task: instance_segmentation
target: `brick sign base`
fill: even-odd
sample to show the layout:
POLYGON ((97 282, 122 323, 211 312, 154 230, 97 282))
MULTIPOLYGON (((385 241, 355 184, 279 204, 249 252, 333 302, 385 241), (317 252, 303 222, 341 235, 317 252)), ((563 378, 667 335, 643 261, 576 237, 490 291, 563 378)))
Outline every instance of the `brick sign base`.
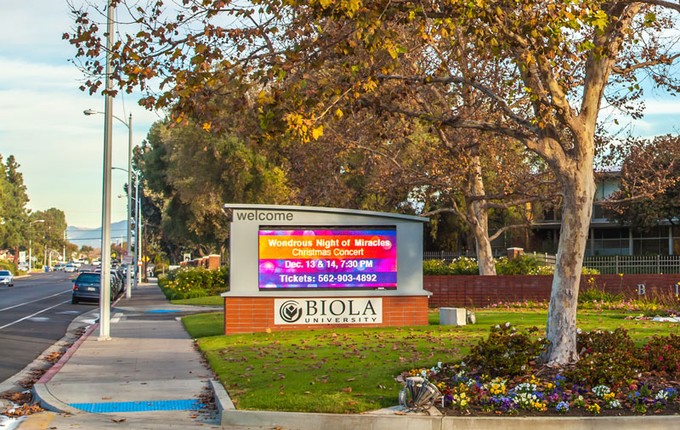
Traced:
MULTIPOLYGON (((370 296, 371 300, 379 300, 382 314, 377 323, 359 323, 345 324, 341 323, 315 324, 294 323, 288 324, 276 323, 277 316, 276 305, 282 300, 291 300, 291 298, 275 297, 225 297, 225 315, 224 330, 225 334, 314 329, 344 327, 387 327, 428 325, 428 296, 370 296)), ((292 300, 303 302, 308 299, 313 300, 323 300, 328 303, 337 300, 333 310, 337 311, 343 306, 340 301, 346 302, 351 299, 344 297, 335 298, 331 297, 301 297, 292 300)), ((366 304, 359 300, 364 298, 357 298, 358 305, 351 311, 357 313, 365 310, 366 304)))

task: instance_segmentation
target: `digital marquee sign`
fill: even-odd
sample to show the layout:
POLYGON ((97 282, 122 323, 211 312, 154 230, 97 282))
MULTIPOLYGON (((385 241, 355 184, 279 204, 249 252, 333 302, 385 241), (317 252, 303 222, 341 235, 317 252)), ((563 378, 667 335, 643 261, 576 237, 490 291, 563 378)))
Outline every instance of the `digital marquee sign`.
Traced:
POLYGON ((294 229, 284 228, 260 227, 258 234, 259 240, 258 254, 259 282, 259 290, 304 289, 397 289, 397 231, 395 226, 370 226, 368 227, 298 227, 294 229))

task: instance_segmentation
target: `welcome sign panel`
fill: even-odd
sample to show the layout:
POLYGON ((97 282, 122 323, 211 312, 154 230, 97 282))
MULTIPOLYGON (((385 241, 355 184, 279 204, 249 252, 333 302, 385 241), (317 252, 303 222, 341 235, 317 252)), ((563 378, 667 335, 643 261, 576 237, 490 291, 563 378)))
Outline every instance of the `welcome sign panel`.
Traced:
POLYGON ((397 285, 397 231, 395 226, 370 226, 368 227, 334 227, 260 228, 258 235, 259 243, 258 251, 259 283, 259 290, 304 289, 395 289, 397 285))

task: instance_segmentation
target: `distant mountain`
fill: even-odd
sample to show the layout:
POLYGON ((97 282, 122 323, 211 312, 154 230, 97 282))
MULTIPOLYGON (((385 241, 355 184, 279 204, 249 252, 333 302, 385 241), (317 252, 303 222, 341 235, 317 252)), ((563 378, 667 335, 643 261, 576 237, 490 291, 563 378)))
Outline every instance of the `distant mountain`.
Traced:
MULTIPOLYGON (((101 228, 84 228, 72 226, 68 226, 66 231, 68 241, 80 247, 86 245, 96 249, 101 248, 101 228)), ((127 241, 127 220, 123 220, 111 224, 111 243, 113 244, 117 243, 121 244, 127 241)))

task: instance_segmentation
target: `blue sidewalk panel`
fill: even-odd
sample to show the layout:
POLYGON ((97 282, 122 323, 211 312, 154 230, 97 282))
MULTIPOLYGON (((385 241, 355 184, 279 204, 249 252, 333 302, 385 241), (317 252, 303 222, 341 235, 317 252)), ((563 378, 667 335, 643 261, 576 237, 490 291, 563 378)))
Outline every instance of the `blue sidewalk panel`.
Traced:
POLYGON ((106 413, 129 412, 169 411, 192 411, 199 410, 205 405, 194 399, 185 399, 183 400, 158 400, 127 402, 113 402, 91 403, 70 403, 69 406, 91 413, 106 413))

